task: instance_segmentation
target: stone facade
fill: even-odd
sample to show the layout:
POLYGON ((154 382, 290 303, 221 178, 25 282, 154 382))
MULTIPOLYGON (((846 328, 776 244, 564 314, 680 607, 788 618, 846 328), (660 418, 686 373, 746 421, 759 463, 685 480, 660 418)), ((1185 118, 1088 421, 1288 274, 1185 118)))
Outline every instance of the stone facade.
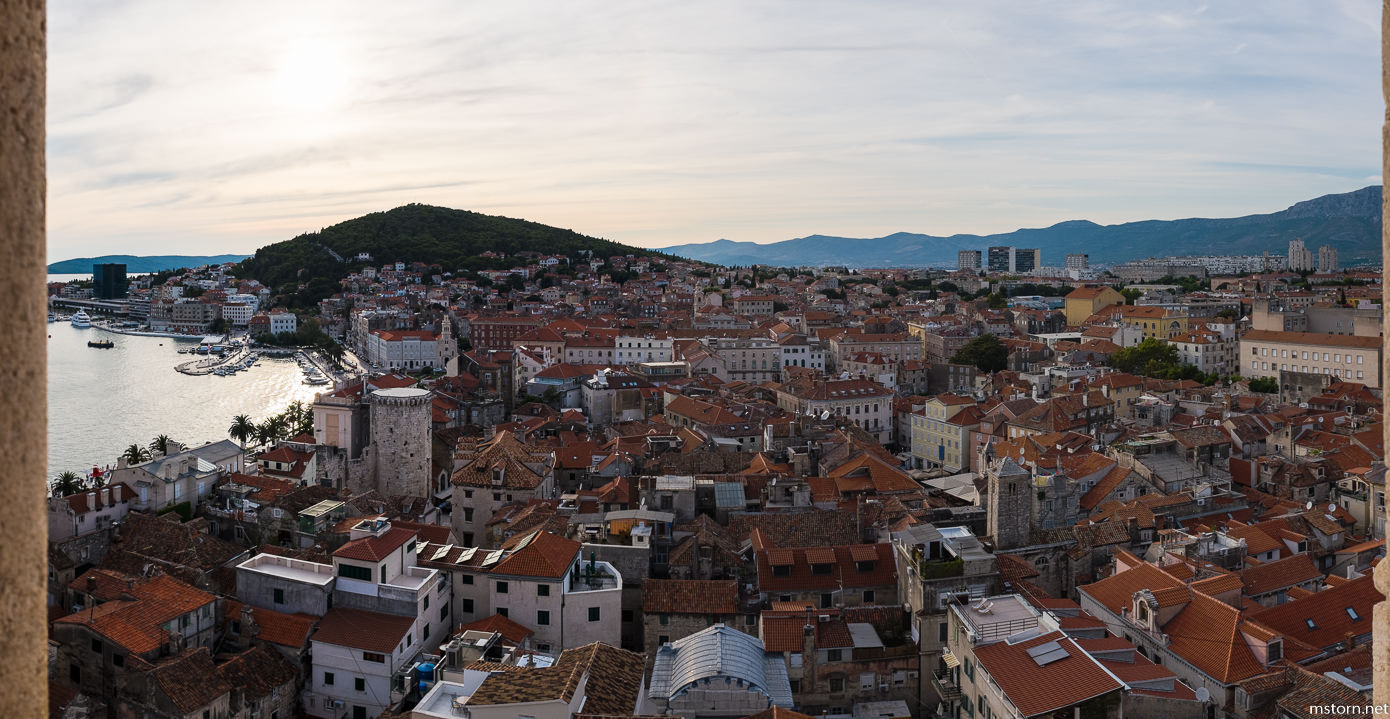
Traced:
POLYGON ((431 395, 429 391, 415 388, 380 389, 371 394, 369 453, 377 491, 384 496, 431 496, 431 478, 432 444, 430 435, 431 395))

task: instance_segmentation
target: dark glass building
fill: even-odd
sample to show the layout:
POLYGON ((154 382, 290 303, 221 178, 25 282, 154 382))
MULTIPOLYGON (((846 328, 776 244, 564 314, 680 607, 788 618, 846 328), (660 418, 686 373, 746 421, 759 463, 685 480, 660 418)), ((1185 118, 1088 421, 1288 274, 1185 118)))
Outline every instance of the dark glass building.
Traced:
POLYGON ((94 299, 121 299, 127 297, 128 286, 125 264, 93 264, 94 299))

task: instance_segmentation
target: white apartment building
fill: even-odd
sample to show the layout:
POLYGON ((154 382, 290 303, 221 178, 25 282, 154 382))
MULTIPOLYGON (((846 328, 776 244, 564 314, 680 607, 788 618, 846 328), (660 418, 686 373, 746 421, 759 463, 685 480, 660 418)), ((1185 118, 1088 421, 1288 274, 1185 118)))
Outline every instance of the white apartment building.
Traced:
POLYGON ((286 333, 294 333, 297 329, 297 318, 293 313, 281 311, 277 311, 269 314, 270 328, 271 335, 286 333))
POLYGON ((421 330, 372 330, 367 334, 366 359, 371 366, 384 370, 416 370, 427 367, 432 368, 443 368, 444 364, 436 336, 433 332, 421 330))
POLYGON ((727 378, 731 381, 741 381, 753 384, 777 380, 780 376, 780 371, 782 364, 782 347, 770 338, 760 337, 748 338, 708 338, 704 343, 712 348, 724 359, 727 378))
POLYGON ((781 367, 799 367, 825 371, 825 352, 819 342, 810 342, 805 335, 797 334, 791 334, 777 341, 781 349, 781 367))
POLYGON ((235 327, 245 327, 255 313, 255 306, 242 302, 236 302, 228 301, 222 305, 222 317, 228 321, 228 323, 235 327))
POLYGON ((633 335, 621 335, 615 338, 614 353, 614 363, 622 365, 628 365, 640 362, 668 362, 673 360, 674 352, 674 340, 669 337, 661 337, 650 335, 637 336, 633 335))
POLYGON ((333 553, 333 608, 326 612, 312 641, 313 670, 305 703, 307 713, 320 717, 363 716, 374 717, 404 696, 406 687, 400 675, 420 653, 435 653, 451 632, 453 620, 450 587, 447 577, 436 569, 417 566, 417 532, 392 527, 383 517, 364 519, 350 530, 350 541, 333 553))
POLYGON ((563 650, 601 641, 616 646, 621 643, 621 598, 623 583, 620 573, 610 563, 583 558, 579 542, 538 530, 525 535, 514 537, 501 549, 493 550, 463 546, 424 544, 420 550, 425 565, 443 571, 452 578, 455 623, 465 624, 498 614, 532 630, 531 649, 556 656, 563 650))
POLYGON ((1280 370, 1332 374, 1337 380, 1360 383, 1372 388, 1381 388, 1381 338, 1361 336, 1266 330, 1251 330, 1241 337, 1239 344, 1239 359, 1242 375, 1246 377, 1266 377, 1278 379, 1280 370))

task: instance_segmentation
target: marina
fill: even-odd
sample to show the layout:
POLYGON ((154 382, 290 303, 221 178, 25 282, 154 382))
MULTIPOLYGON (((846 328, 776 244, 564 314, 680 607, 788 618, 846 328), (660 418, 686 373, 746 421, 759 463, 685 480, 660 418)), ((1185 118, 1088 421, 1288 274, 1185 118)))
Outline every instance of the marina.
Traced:
POLYGON ((174 371, 174 367, 193 358, 208 360, 208 356, 180 354, 180 350, 196 349, 201 338, 175 339, 111 333, 101 327, 78 328, 57 319, 48 326, 49 475, 68 470, 81 471, 115 462, 116 457, 132 443, 146 444, 154 437, 163 433, 181 442, 196 444, 225 439, 232 417, 244 413, 258 421, 280 412, 292 401, 311 402, 315 394, 330 387, 304 384, 305 374, 291 354, 258 349, 252 368, 222 376, 190 375, 174 371), (99 352, 86 346, 89 341, 114 340, 113 347, 99 352))

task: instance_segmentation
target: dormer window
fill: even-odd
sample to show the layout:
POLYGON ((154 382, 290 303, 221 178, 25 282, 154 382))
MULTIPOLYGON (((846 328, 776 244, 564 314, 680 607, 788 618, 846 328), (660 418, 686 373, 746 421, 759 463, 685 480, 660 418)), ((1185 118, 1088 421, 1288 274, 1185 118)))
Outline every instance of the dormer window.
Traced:
POLYGON ((874 571, 875 565, 875 561, 856 561, 856 568, 859 573, 868 573, 874 571))
POLYGON ((811 564, 812 575, 827 575, 832 573, 833 565, 829 564, 811 564))
POLYGON ((1267 664, 1272 664, 1282 659, 1282 640, 1276 639, 1270 641, 1267 645, 1267 664))
POLYGON ((791 565, 774 565, 772 568, 772 575, 775 577, 788 577, 791 573, 791 565))

